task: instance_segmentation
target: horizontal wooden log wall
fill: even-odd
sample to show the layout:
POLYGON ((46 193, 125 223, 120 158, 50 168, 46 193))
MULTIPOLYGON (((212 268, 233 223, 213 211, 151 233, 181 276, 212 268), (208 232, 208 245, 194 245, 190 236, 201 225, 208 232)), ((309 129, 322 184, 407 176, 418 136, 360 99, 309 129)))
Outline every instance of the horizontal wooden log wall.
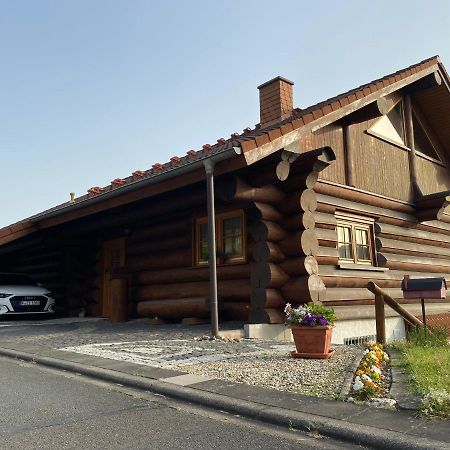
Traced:
POLYGON ((251 304, 250 323, 282 323, 284 319, 283 310, 287 300, 296 303, 320 300, 325 291, 325 286, 318 276, 318 263, 316 257, 322 242, 331 242, 334 231, 326 223, 322 229, 316 229, 315 211, 317 204, 316 194, 312 189, 317 181, 319 175, 315 172, 304 173, 297 171, 284 183, 263 184, 264 180, 269 183, 271 177, 261 171, 257 174, 250 174, 248 180, 258 180, 258 187, 253 187, 238 177, 227 181, 226 186, 228 200, 247 201, 253 206, 249 213, 250 232, 254 241, 252 254, 255 262, 251 269, 251 304))
POLYGON ((450 227, 448 223, 435 220, 419 223, 413 214, 413 209, 407 204, 365 194, 357 191, 323 184, 319 182, 316 186, 318 206, 315 214, 316 226, 322 230, 317 233, 320 244, 317 259, 319 266, 318 273, 326 288, 326 303, 330 305, 373 304, 373 296, 366 288, 368 282, 373 281, 388 292, 394 298, 402 300, 403 296, 400 287, 404 274, 408 274, 412 277, 445 277, 450 283, 450 227), (338 256, 336 248, 336 234, 333 242, 332 235, 328 233, 335 225, 336 221, 334 214, 336 210, 375 218, 375 245, 378 265, 377 269, 342 269, 338 267, 338 256))
POLYGON ((83 308, 88 316, 101 316, 102 312, 102 258, 100 242, 97 240, 86 240, 78 245, 63 246, 65 264, 64 265, 66 289, 65 293, 68 310, 69 315, 77 315, 83 308))
MULTIPOLYGON (((208 319, 210 315, 209 298, 209 266, 197 267, 193 265, 193 248, 194 216, 205 214, 205 203, 203 195, 199 195, 196 203, 193 199, 189 204, 190 208, 176 218, 163 223, 146 225, 135 230, 127 240, 126 247, 126 270, 132 273, 129 297, 131 301, 129 312, 135 315, 146 317, 156 317, 166 320, 178 320, 190 317, 208 319)), ((218 290, 221 319, 247 320, 250 309, 250 264, 222 265, 218 267, 218 290)), ((219 204, 217 211, 221 209, 219 204)))
MULTIPOLYGON (((239 177, 234 176, 223 180, 217 187, 217 196, 226 202, 231 204, 235 202, 245 202, 248 227, 250 236, 249 245, 249 257, 253 257, 255 263, 250 266, 250 281, 246 280, 247 286, 242 286, 245 292, 249 289, 251 300, 250 322, 257 323, 281 323, 283 318, 280 311, 284 306, 285 302, 278 288, 289 278, 277 264, 286 258, 277 244, 286 237, 286 232, 280 224, 283 217, 277 206, 284 200, 285 194, 278 188, 272 184, 265 184, 259 187, 254 187, 239 177)), ((262 171, 263 177, 269 173, 262 171)))

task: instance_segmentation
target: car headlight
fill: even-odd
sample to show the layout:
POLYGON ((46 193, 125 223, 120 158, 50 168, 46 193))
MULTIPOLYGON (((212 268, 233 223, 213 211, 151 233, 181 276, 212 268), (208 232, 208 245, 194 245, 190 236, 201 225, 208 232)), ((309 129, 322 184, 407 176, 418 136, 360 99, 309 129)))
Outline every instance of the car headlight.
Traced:
POLYGON ((13 294, 4 293, 0 293, 0 298, 6 298, 12 296, 13 294))
POLYGON ((46 292, 48 293, 43 294, 48 297, 52 297, 52 293, 50 292, 46 292))

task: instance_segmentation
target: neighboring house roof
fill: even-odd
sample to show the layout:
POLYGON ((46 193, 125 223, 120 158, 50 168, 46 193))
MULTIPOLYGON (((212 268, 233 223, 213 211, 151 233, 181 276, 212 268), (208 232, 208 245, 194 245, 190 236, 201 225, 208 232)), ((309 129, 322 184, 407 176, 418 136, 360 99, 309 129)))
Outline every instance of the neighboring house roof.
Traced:
POLYGON ((183 157, 173 156, 166 164, 154 163, 151 169, 142 171, 138 170, 126 178, 116 178, 106 187, 94 187, 88 190, 87 194, 74 199, 74 202, 66 202, 12 225, 0 229, 0 244, 22 237, 34 230, 33 224, 50 214, 68 211, 81 203, 88 204, 94 197, 97 201, 104 197, 110 197, 113 192, 119 194, 132 185, 137 188, 142 183, 154 178, 156 183, 162 175, 172 172, 175 177, 180 169, 194 164, 228 151, 239 148, 243 151, 247 164, 251 164, 277 150, 293 143, 299 137, 292 132, 300 129, 305 133, 313 131, 312 126, 320 128, 319 121, 323 126, 336 120, 343 116, 343 109, 348 106, 347 113, 354 111, 375 100, 378 96, 387 94, 415 81, 439 68, 445 77, 445 84, 450 83, 449 78, 438 56, 434 56, 421 62, 321 102, 304 109, 296 108, 290 117, 270 126, 263 128, 258 124, 253 129, 249 128, 244 129, 242 133, 234 133, 227 139, 221 138, 214 144, 206 144, 199 150, 189 150, 183 157), (260 151, 251 153, 255 150, 260 151))

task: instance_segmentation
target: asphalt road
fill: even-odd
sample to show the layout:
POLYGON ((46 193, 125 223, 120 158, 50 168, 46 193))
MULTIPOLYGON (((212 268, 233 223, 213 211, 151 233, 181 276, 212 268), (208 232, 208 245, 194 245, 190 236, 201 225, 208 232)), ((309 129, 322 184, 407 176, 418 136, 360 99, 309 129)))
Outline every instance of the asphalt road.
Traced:
POLYGON ((151 394, 111 385, 66 372, 61 372, 39 366, 0 357, 0 449, 175 449, 270 449, 313 448, 352 448, 347 444, 338 443, 324 438, 314 437, 293 429, 268 426, 225 414, 204 409, 151 394))

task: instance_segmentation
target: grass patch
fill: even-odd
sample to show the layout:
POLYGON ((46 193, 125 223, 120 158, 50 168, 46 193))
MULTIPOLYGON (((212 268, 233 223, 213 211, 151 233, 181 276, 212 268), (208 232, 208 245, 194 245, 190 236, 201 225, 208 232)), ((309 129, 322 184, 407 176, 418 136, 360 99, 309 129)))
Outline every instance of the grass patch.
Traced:
POLYGON ((444 418, 450 418, 450 347, 446 334, 437 330, 433 330, 433 334, 429 333, 425 328, 421 327, 415 330, 409 335, 408 340, 402 347, 403 360, 409 372, 410 380, 413 388, 423 399, 420 411, 422 414, 444 418))

